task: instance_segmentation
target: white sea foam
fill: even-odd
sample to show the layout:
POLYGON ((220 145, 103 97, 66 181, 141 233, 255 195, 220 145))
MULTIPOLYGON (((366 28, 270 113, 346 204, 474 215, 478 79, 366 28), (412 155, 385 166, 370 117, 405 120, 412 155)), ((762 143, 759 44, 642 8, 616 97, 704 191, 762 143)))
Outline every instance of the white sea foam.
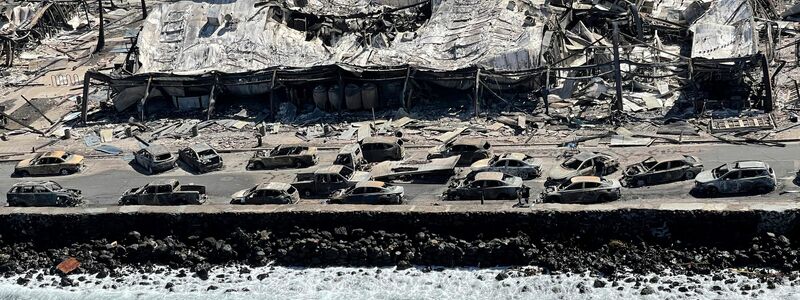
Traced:
MULTIPOLYGON (((212 269, 208 280, 201 280, 188 271, 186 277, 178 277, 179 270, 168 270, 161 274, 132 273, 120 277, 98 279, 91 275, 69 275, 79 286, 65 288, 59 287, 60 277, 47 275, 40 281, 36 279, 38 273, 29 275, 31 281, 23 285, 17 284, 17 279, 23 275, 0 279, 0 299, 210 299, 220 300, 231 299, 483 299, 621 299, 634 298, 657 299, 754 299, 800 299, 800 289, 787 281, 776 285, 774 289, 768 289, 767 284, 754 279, 728 273, 726 278, 734 278, 735 282, 714 281, 710 276, 660 276, 657 282, 644 282, 641 286, 651 286, 656 292, 646 296, 641 296, 641 287, 634 288, 635 282, 617 281, 618 287, 609 282, 602 288, 592 288, 595 278, 587 275, 544 275, 522 276, 517 272, 510 272, 511 276, 501 282, 495 278, 503 269, 449 269, 427 272, 416 269, 397 271, 392 268, 348 268, 300 269, 276 267, 272 270, 268 267, 250 269, 250 273, 241 273, 237 266, 212 269), (669 287, 669 281, 688 288, 689 292, 678 292, 678 285, 667 291, 658 289, 669 287), (743 296, 741 287, 746 284, 755 287, 743 296), (174 285, 171 290, 164 288, 169 281, 174 285), (269 274, 261 280, 257 279, 259 274, 269 274), (585 286, 584 293, 577 287, 581 284, 585 286), (80 276, 85 276, 85 280, 79 281, 80 276), (714 286, 721 289, 714 292, 714 286), (212 286, 218 289, 207 290, 212 286)), ((647 280, 653 276, 642 276, 647 280)))

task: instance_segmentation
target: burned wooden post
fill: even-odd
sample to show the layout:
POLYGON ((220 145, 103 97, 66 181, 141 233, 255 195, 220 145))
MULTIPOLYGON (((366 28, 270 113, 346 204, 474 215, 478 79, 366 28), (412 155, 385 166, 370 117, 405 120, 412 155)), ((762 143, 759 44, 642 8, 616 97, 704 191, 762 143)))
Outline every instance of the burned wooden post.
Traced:
POLYGON ((409 108, 409 105, 406 100, 406 94, 408 86, 410 75, 410 66, 408 66, 407 69, 406 75, 404 81, 403 87, 401 95, 401 99, 403 107, 407 112, 409 108))
POLYGON ((141 0, 142 16, 142 20, 146 19, 147 15, 147 10, 145 0, 141 0))
POLYGON ((762 99, 762 103, 764 111, 768 113, 772 111, 774 107, 773 98, 772 85, 772 81, 770 77, 769 64, 767 58, 764 54, 758 54, 761 63, 762 75, 762 82, 764 89, 764 98, 762 99))
POLYGON ((206 120, 210 120, 215 106, 216 100, 216 94, 217 78, 215 75, 215 81, 213 85, 212 86, 209 96, 209 105, 207 111, 206 120))
POLYGON ((612 21, 613 29, 613 44, 614 72, 614 76, 616 84, 616 98, 612 106, 612 116, 619 112, 623 111, 622 85, 621 74, 621 70, 619 56, 619 31, 618 24, 615 20, 613 23, 612 21))
POLYGON ((99 20, 99 28, 97 45, 94 51, 94 53, 98 53, 103 49, 105 41, 104 38, 104 22, 103 9, 102 0, 98 0, 99 20))
POLYGON ((150 92, 152 80, 152 76, 151 75, 148 79, 148 80, 143 98, 141 99, 139 104, 140 116, 140 120, 144 122, 145 114, 145 108, 146 102, 150 92))

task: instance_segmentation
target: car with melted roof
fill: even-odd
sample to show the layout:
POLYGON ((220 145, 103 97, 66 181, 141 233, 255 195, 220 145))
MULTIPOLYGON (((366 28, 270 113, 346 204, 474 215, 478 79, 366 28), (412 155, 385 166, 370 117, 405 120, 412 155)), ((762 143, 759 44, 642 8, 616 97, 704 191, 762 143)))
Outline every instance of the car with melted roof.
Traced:
POLYGON ((504 174, 500 172, 474 172, 465 178, 452 181, 443 195, 443 200, 478 200, 482 199, 487 200, 520 199, 528 199, 530 188, 523 184, 523 180, 520 177, 504 174))
POLYGON ((403 146, 404 142, 401 138, 392 136, 370 136, 372 137, 367 137, 360 141, 360 146, 363 152, 363 156, 367 162, 380 162, 390 160, 402 160, 404 156, 404 148, 403 146))
POLYGON ((621 185, 619 181, 612 179, 602 178, 595 176, 575 176, 556 186, 547 187, 542 193, 541 197, 544 203, 568 203, 583 204, 607 202, 619 199, 621 195, 620 189, 621 185))
POLYGON ((639 187, 649 185, 660 184, 693 179, 702 171, 703 165, 697 157, 688 155, 673 155, 656 158, 650 157, 638 163, 627 166, 623 171, 622 183, 630 187, 639 187))
POLYGON ((695 189, 700 192, 708 196, 714 196, 720 194, 752 193, 763 194, 770 192, 776 188, 777 180, 774 170, 765 162, 752 160, 746 161, 738 161, 724 164, 711 170, 707 170, 698 174, 695 179, 695 189))
POLYGON ((457 166, 468 166, 479 160, 489 158, 492 154, 492 148, 490 143, 484 139, 460 138, 445 144, 439 145, 430 149, 428 152, 427 158, 429 159, 450 157, 459 155, 460 157, 457 163, 457 166))
POLYGON ((541 175, 541 168, 542 162, 541 160, 522 153, 505 153, 500 155, 494 155, 490 158, 477 161, 469 167, 474 171, 492 171, 520 177, 525 180, 533 179, 541 175))
POLYGON ((9 206, 31 207, 58 206, 62 207, 67 206, 75 206, 80 205, 83 201, 83 197, 81 191, 76 189, 65 188, 53 181, 32 181, 28 182, 22 182, 14 184, 7 194, 7 202, 9 206))
POLYGON ((357 170, 364 166, 366 162, 363 156, 363 153, 359 145, 360 144, 347 144, 340 149, 333 163, 335 165, 341 165, 346 166, 352 169, 357 170))
POLYGON ((21 160, 15 167, 14 173, 23 177, 33 175, 67 175, 78 172, 84 167, 84 156, 69 153, 64 151, 49 151, 51 152, 37 153, 33 158, 21 160))
POLYGON ((205 173, 223 168, 223 160, 216 150, 206 143, 199 143, 183 149, 179 150, 179 158, 187 165, 194 170, 201 173, 205 173))
POLYGON ((322 167, 310 173, 297 173, 295 181, 290 184, 299 190, 302 197, 307 198, 314 196, 329 196, 339 190, 349 188, 362 181, 368 180, 370 176, 369 172, 357 171, 342 165, 331 165, 333 166, 322 167))
POLYGON ((154 144, 134 152, 134 161, 146 170, 148 174, 153 174, 170 170, 176 167, 178 157, 170 152, 164 145, 154 144))
POLYGON ((401 186, 394 185, 379 181, 363 181, 357 183, 352 187, 348 189, 339 191, 332 196, 328 203, 345 204, 402 204, 404 197, 404 188, 401 186))
POLYGON ((619 166, 618 162, 611 156, 603 153, 595 152, 589 152, 585 151, 568 158, 560 164, 550 170, 546 185, 559 184, 575 176, 603 176, 608 175, 616 171, 619 166))
POLYGON ((256 151, 254 155, 248 162, 247 169, 252 170, 263 170, 283 168, 303 168, 312 166, 317 164, 317 148, 303 145, 278 145, 269 151, 263 150, 256 151))
POLYGON ((232 195, 231 204, 292 204, 296 203, 300 200, 300 196, 298 190, 288 183, 274 182, 265 183, 259 184, 251 188, 238 191, 232 195))

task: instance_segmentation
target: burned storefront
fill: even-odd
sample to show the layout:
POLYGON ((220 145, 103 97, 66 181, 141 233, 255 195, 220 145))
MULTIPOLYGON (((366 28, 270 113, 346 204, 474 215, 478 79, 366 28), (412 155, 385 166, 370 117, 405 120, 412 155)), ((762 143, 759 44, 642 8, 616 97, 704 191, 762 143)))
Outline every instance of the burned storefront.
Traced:
POLYGON ((111 104, 119 111, 136 110, 143 119, 150 113, 174 110, 200 110, 203 117, 211 118, 217 105, 243 99, 254 99, 274 116, 283 102, 330 112, 355 111, 416 106, 433 101, 459 101, 477 115, 497 107, 529 113, 545 113, 559 119, 592 122, 624 121, 628 115, 637 118, 691 116, 711 110, 758 109, 769 113, 773 106, 771 57, 769 51, 780 35, 767 20, 777 16, 769 1, 726 0, 685 2, 641 1, 634 4, 624 1, 450 0, 436 1, 391 0, 349 1, 347 6, 334 0, 234 1, 179 1, 153 6, 122 66, 109 72, 90 71, 85 75, 84 99, 92 86, 108 86, 111 104))

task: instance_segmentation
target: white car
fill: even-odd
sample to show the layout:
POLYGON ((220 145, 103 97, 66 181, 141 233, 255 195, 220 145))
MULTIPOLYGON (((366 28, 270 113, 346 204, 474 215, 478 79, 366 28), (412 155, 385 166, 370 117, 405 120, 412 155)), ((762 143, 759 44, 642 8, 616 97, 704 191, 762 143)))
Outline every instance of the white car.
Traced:
POLYGON ((500 155, 495 155, 490 158, 479 160, 471 165, 471 170, 478 172, 484 171, 499 172, 509 175, 521 177, 522 179, 527 180, 535 178, 541 175, 541 169, 542 161, 522 153, 507 153, 500 155))

